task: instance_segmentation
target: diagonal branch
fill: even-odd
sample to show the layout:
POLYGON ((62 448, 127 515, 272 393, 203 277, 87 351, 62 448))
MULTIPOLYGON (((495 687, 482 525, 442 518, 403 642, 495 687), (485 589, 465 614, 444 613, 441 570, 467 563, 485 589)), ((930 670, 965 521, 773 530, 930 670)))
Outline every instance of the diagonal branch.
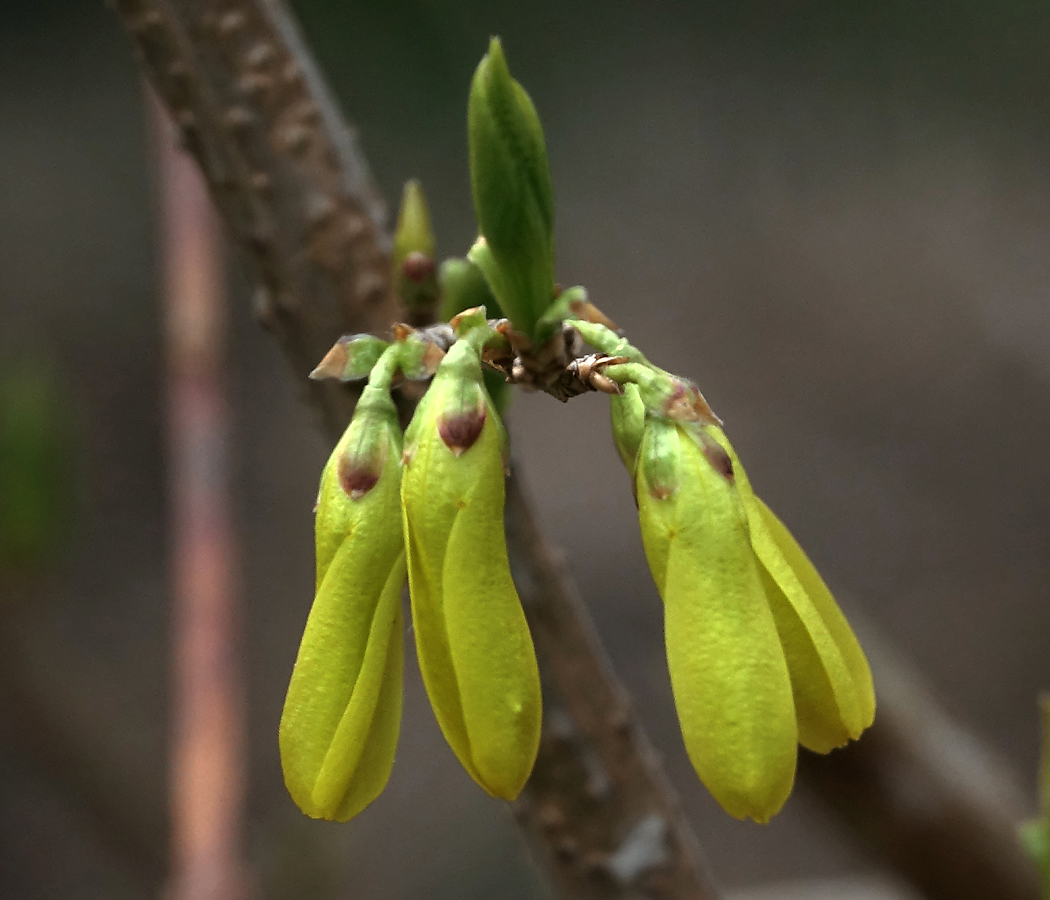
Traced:
MULTIPOLYGON (((323 85, 294 24, 280 0, 110 0, 127 26, 146 72, 175 119, 248 266, 258 317, 278 338, 300 381, 342 332, 382 332, 394 321, 398 307, 390 295, 383 208, 355 141, 323 85)), ((623 690, 608 667, 594 628, 565 569, 548 547, 515 477, 508 487, 508 532, 516 577, 541 659, 549 714, 537 766, 516 811, 533 848, 565 895, 601 900, 646 894, 683 899, 715 898, 694 838, 642 732, 628 711, 623 690)), ((801 772, 806 781, 843 808, 847 821, 921 884, 930 898, 949 898, 959 886, 959 862, 988 897, 1035 900, 1025 868, 1014 869, 1014 855, 1006 851, 1011 824, 1000 816, 985 819, 982 790, 941 732, 910 730, 906 724, 925 717, 912 692, 891 690, 880 696, 880 740, 822 759, 808 758, 801 772), (886 803, 879 785, 906 784, 917 771, 916 791, 935 784, 947 808, 968 810, 967 829, 952 829, 950 815, 923 821, 922 873, 900 853, 906 803, 886 803)), ((353 396, 328 382, 310 384, 311 396, 333 440, 349 417, 353 396)))
POLYGON ((351 131, 325 88, 291 18, 280 2, 215 2, 211 0, 111 0, 133 39, 141 63, 180 131, 183 142, 201 166, 213 198, 248 269, 256 316, 276 337, 323 417, 329 434, 341 429, 352 409, 354 394, 336 384, 308 383, 304 377, 345 330, 384 332, 397 317, 398 306, 390 290, 384 206, 351 131))

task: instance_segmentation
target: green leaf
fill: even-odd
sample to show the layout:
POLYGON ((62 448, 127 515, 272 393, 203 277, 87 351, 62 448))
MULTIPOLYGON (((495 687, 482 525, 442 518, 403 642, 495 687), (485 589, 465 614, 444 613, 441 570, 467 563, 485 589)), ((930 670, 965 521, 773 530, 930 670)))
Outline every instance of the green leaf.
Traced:
POLYGON ((499 40, 494 38, 472 81, 468 105, 468 136, 472 190, 479 229, 491 252, 491 265, 471 257, 481 268, 504 312, 519 330, 531 336, 538 319, 553 300, 554 280, 554 216, 553 191, 542 129, 533 104, 523 88, 511 77, 499 40))

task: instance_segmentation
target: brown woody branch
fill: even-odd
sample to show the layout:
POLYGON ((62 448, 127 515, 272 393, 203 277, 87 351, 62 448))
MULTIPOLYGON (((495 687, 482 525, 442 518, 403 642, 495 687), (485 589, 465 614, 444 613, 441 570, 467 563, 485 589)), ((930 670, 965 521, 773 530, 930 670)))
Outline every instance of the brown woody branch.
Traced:
MULTIPOLYGON (((325 89, 286 9, 278 0, 112 0, 133 38, 144 68, 177 122, 247 263, 260 319, 277 337, 301 381, 341 333, 385 331, 399 313, 390 294, 382 206, 354 140, 325 89)), ((673 898, 714 898, 695 840, 603 654, 592 624, 569 577, 544 540, 516 479, 508 487, 508 535, 516 577, 541 659, 548 698, 546 729, 536 769, 516 810, 533 847, 567 896, 614 899, 642 893, 673 898)), ((802 778, 838 806, 850 823, 935 898, 974 896, 1036 900, 1035 881, 1010 844, 1010 814, 990 813, 979 774, 953 752, 954 733, 913 727, 936 708, 915 703, 915 691, 883 687, 877 726, 853 749, 803 761, 802 778), (908 807, 909 799, 931 795, 937 798, 938 815, 925 816, 908 807), (953 811, 964 816, 966 828, 954 827, 953 811), (958 893, 969 881, 984 893, 958 893), (921 852, 905 853, 912 840, 921 852)), ((330 383, 312 385, 312 397, 333 440, 348 419, 353 397, 330 383)))
POLYGON ((180 130, 182 141, 200 165, 233 242, 237 245, 248 268, 257 318, 275 335, 296 371, 297 381, 308 388, 330 434, 343 427, 352 409, 354 393, 337 385, 306 382, 305 376, 344 330, 384 332, 399 315, 391 290, 384 206, 351 131, 325 88, 286 8, 278 2, 216 2, 212 0, 111 0, 131 36, 148 77, 180 130))

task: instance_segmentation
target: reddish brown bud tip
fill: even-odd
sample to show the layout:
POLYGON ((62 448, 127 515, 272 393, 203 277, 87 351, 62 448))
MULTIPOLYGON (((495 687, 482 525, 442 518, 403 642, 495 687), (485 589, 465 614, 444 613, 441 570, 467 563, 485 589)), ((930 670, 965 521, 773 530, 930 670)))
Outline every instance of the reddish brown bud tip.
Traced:
POLYGON ((464 319, 479 315, 484 315, 486 311, 484 306, 476 306, 462 311, 455 316, 449 321, 449 325, 455 330, 462 323, 464 319))
POLYGON ((392 330, 395 341, 401 342, 407 339, 416 330, 411 326, 404 323, 394 323, 392 330))
POLYGON ((460 455, 471 447, 476 442, 484 427, 487 411, 483 405, 474 410, 450 416, 442 416, 439 421, 438 428, 439 435, 443 441, 456 456, 460 455))
POLYGON ((433 258, 419 251, 411 251, 402 263, 402 273, 409 280, 418 284, 423 282, 435 274, 436 265, 433 258))
POLYGON ((345 342, 341 341, 335 344, 308 377, 314 380, 331 379, 337 379, 342 377, 347 362, 348 354, 345 342))
POLYGON ((587 322, 602 325, 614 331, 618 330, 616 324, 610 319, 599 309, 593 304, 586 300, 580 299, 573 299, 569 305, 570 311, 580 319, 587 322))
POLYGON ((353 500, 358 500, 370 491, 379 482, 380 472, 373 468, 354 463, 348 456, 344 455, 338 460, 338 476, 340 485, 345 493, 353 500))

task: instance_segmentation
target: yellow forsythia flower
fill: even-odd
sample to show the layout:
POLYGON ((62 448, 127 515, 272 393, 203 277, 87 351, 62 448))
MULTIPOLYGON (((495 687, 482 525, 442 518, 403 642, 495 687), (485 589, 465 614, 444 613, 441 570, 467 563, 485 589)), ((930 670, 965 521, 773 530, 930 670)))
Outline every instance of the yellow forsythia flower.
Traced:
POLYGON ((404 529, 417 652, 426 689, 446 739, 469 774, 490 794, 510 800, 517 796, 530 773, 538 748, 541 719, 541 700, 538 670, 531 638, 511 576, 504 535, 504 428, 485 390, 478 353, 467 341, 459 341, 448 351, 407 432, 402 494, 404 529))
POLYGON ((730 814, 766 822, 785 802, 793 781, 797 743, 823 754, 858 737, 873 721, 875 700, 870 669, 861 647, 827 587, 788 530, 753 492, 741 462, 719 426, 676 419, 647 410, 636 385, 627 383, 623 396, 613 398, 612 421, 617 450, 632 475, 647 558, 665 605, 665 631, 672 686, 688 754, 702 781, 730 814))
POLYGON ((280 752, 287 789, 297 804, 310 817, 345 821, 360 812, 384 789, 393 764, 401 716, 403 664, 403 631, 400 596, 406 576, 400 516, 401 433, 387 384, 370 384, 361 396, 353 421, 332 453, 322 475, 316 515, 317 589, 290 683, 280 726, 280 752))
POLYGON ((731 480, 708 459, 699 443, 682 425, 652 417, 646 424, 637 467, 636 488, 644 547, 653 575, 664 601, 666 649, 674 696, 686 748, 699 777, 723 807, 734 816, 766 821, 781 808, 791 790, 795 773, 797 731, 788 670, 755 556, 750 545, 745 512, 731 480))

